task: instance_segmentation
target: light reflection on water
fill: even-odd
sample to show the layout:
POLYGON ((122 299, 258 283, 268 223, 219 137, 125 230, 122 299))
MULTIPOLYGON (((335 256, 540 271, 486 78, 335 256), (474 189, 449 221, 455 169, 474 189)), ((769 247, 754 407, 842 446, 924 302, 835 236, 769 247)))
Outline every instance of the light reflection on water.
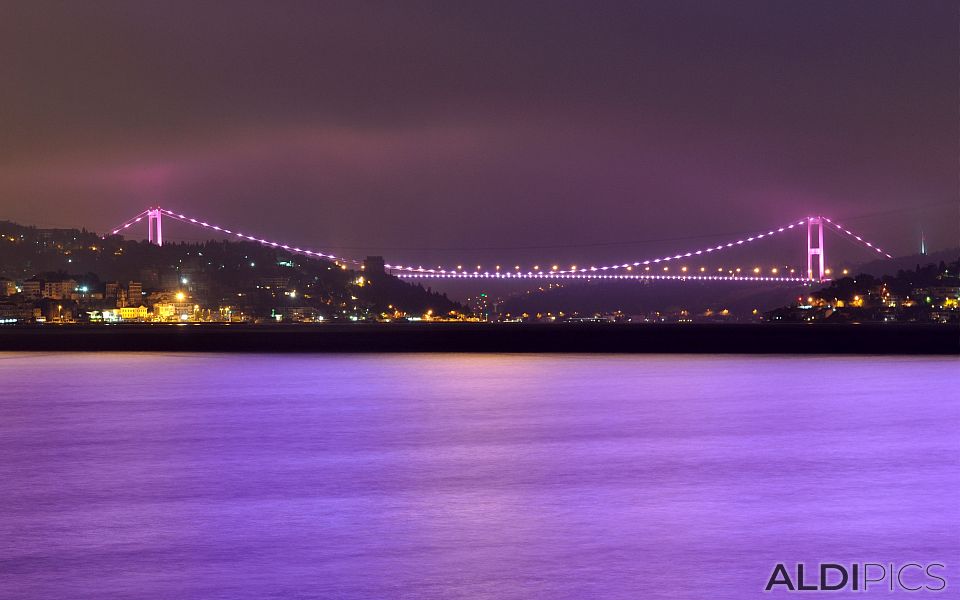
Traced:
POLYGON ((0 354, 0 597, 352 598, 767 598, 761 591, 776 562, 947 562, 951 587, 960 587, 960 419, 956 395, 960 362, 952 358, 434 355, 172 355, 132 354, 0 354))

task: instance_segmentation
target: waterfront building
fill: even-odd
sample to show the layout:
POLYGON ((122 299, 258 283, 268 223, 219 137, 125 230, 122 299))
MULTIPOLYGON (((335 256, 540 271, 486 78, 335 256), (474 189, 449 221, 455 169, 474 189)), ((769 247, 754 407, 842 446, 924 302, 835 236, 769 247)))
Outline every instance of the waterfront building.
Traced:
POLYGON ((38 316, 39 312, 35 307, 33 302, 10 300, 0 302, 0 323, 28 323, 33 321, 35 316, 35 310, 38 316))
POLYGON ((137 306, 141 304, 143 295, 141 282, 130 281, 127 286, 126 301, 127 305, 132 306, 137 306))
POLYGON ((70 299, 77 286, 77 281, 70 279, 65 280, 45 282, 42 289, 42 294, 43 298, 47 298, 55 300, 61 300, 70 299))
POLYGON ((165 303, 161 302, 154 304, 153 308, 154 320, 164 321, 175 320, 178 316, 176 304, 170 303, 165 303))
POLYGON ((4 277, 0 277, 0 296, 11 296, 17 294, 17 288, 14 281, 10 279, 4 277))
POLYGON ((32 298, 42 298, 42 283, 38 278, 34 277, 33 278, 23 281, 21 287, 24 296, 32 298))
POLYGON ((121 288, 119 282, 107 282, 105 285, 105 291, 104 296, 105 300, 110 300, 114 302, 118 302, 121 288))
POLYGON ((120 307, 120 319, 124 321, 143 321, 147 319, 148 315, 148 310, 146 306, 141 305, 136 307, 120 307))

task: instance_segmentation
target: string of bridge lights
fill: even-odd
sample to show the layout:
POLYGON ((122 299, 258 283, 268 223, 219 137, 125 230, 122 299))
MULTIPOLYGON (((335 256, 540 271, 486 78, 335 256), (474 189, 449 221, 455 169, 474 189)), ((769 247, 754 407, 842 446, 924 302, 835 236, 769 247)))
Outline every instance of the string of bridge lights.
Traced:
POLYGON ((347 263, 361 266, 362 261, 313 250, 305 249, 291 245, 269 240, 213 224, 178 213, 171 210, 159 208, 159 210, 166 216, 176 220, 242 239, 259 243, 263 245, 281 249, 290 252, 312 257, 329 259, 339 263, 347 263))
POLYGON ((111 235, 116 235, 135 224, 142 221, 149 211, 150 210, 145 210, 117 226, 116 228, 111 231, 111 235))
POLYGON ((893 257, 878 247, 835 222, 826 217, 822 217, 823 220, 837 228, 840 231, 852 237, 862 244, 868 247, 887 258, 893 259, 893 257))
MULTIPOLYGON (((435 269, 418 266, 384 264, 386 269, 396 275, 407 278, 496 279, 626 279, 764 281, 777 282, 793 282, 808 281, 807 277, 778 275, 778 268, 772 268, 773 277, 761 275, 759 266, 753 269, 753 275, 740 275, 741 268, 727 270, 728 275, 688 275, 686 265, 680 268, 681 274, 650 274, 652 267, 664 264, 663 271, 669 271, 668 263, 686 258, 701 257, 732 248, 743 246, 805 225, 815 219, 810 217, 737 240, 670 255, 624 263, 580 268, 574 265, 567 269, 561 269, 558 264, 544 270, 538 265, 523 273, 518 264, 513 271, 502 270, 498 264, 493 272, 481 270, 481 265, 477 265, 475 271, 464 270, 462 265, 449 269, 439 266, 435 269), (646 273, 636 274, 623 272, 632 272, 635 268, 643 268, 646 273)), ((267 246, 306 256, 332 260, 338 263, 360 265, 362 261, 325 252, 306 249, 244 233, 166 209, 157 208, 162 214, 175 220, 267 246)), ((877 246, 828 218, 820 217, 840 232, 851 237, 864 246, 888 258, 893 257, 877 246)), ((148 208, 112 230, 112 234, 117 234, 142 221, 150 211, 148 208)), ((700 273, 706 273, 706 267, 700 267, 700 273)))
MULTIPOLYGON (((580 268, 574 265, 567 269, 562 269, 557 265, 553 265, 547 272, 559 275, 589 272, 593 273, 620 269, 631 270, 635 267, 648 266, 680 259, 711 254, 711 253, 746 244, 781 233, 807 223, 807 218, 764 233, 758 233, 748 237, 715 246, 649 259, 628 263, 580 268)), ((443 274, 463 272, 461 265, 454 269, 444 269, 440 267, 436 269, 425 269, 421 266, 416 267, 397 265, 385 265, 387 269, 394 271, 443 274)), ((534 274, 541 271, 540 265, 536 265, 527 274, 534 274)), ((480 272, 479 264, 474 274, 480 272)), ((500 271, 500 266, 496 266, 496 270, 500 271)), ((514 270, 520 270, 519 265, 514 270)))
MULTIPOLYGON (((642 267, 649 272, 651 266, 676 260, 706 255, 758 241, 809 223, 814 218, 806 218, 766 232, 761 232, 745 238, 691 251, 628 263, 580 268, 573 266, 568 269, 560 269, 558 265, 554 265, 547 271, 542 271, 539 265, 535 265, 532 270, 525 273, 510 273, 510 276, 523 275, 541 277, 545 275, 552 276, 601 272, 620 269, 632 271, 634 267, 642 267)), ((454 269, 426 269, 421 266, 416 267, 397 265, 385 265, 399 276, 403 276, 407 273, 414 273, 443 276, 452 274, 458 277, 470 278, 496 276, 502 269, 497 265, 494 273, 482 272, 479 264, 475 271, 464 271, 461 265, 454 269)), ((828 222, 866 246, 888 258, 893 258, 881 249, 827 218, 822 216, 824 221, 828 222)), ((642 275, 635 278, 666 277, 686 278, 690 279, 698 276, 687 275, 665 276, 652 276, 642 275)), ((510 272, 503 272, 500 276, 505 276, 510 272)), ((516 266, 514 271, 520 271, 520 267, 516 266)), ((759 269, 755 267, 754 272, 758 273, 759 269)), ((785 281, 793 280, 786 277, 785 281)), ((687 267, 681 269, 686 272, 687 267)))
POLYGON ((554 273, 550 272, 532 273, 494 272, 476 273, 472 272, 460 273, 448 273, 398 273, 397 276, 409 279, 508 279, 575 280, 595 279, 610 280, 666 280, 689 281, 740 281, 810 283, 811 279, 804 277, 717 275, 662 275, 626 274, 554 273))

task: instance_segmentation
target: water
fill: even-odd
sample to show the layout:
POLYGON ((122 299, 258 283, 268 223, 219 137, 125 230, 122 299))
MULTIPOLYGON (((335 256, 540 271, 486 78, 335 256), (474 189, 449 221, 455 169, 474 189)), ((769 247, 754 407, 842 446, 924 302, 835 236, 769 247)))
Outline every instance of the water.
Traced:
MULTIPOLYGON (((332 356, 104 354, 0 354, 0 598, 771 598, 761 591, 777 562, 946 562, 950 589, 960 588, 960 409, 956 398, 960 363, 952 358, 422 355, 332 356)), ((865 596, 834 591, 830 598, 865 596)))

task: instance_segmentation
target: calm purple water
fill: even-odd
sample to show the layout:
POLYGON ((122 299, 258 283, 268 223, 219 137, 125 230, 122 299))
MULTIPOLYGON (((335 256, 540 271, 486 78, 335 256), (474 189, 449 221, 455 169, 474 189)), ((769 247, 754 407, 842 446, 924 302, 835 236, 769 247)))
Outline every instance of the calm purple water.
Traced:
MULTIPOLYGON (((0 364, 0 598, 712 598, 793 597, 761 592, 776 562, 946 562, 950 591, 960 587, 960 408, 957 401, 960 361, 937 358, 501 356, 288 356, 117 354, 4 354, 0 364)), ((891 597, 882 587, 868 594, 824 593, 825 597, 891 597)))

